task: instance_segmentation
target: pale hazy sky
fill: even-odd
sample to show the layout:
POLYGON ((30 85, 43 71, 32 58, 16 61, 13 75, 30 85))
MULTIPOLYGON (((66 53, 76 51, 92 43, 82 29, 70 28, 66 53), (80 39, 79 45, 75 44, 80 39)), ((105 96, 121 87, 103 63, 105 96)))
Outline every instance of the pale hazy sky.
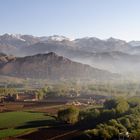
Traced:
POLYGON ((62 35, 72 38, 76 38, 88 36, 92 36, 104 39, 108 38, 112 36, 113 37, 122 39, 127 40, 140 40, 140 0, 0 0, 0 34, 7 33, 13 33, 30 34, 40 36, 46 36, 55 34, 62 35))

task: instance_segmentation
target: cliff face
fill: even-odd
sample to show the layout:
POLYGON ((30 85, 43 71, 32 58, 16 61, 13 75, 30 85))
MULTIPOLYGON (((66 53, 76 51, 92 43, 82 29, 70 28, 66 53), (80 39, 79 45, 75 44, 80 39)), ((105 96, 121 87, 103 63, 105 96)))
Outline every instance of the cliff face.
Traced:
POLYGON ((55 80, 104 80, 113 78, 114 76, 113 74, 106 71, 105 71, 90 67, 90 66, 75 62, 61 56, 56 55, 55 53, 51 52, 52 53, 44 54, 40 54, 32 56, 29 56, 21 58, 16 58, 10 61, 5 63, 0 69, 0 74, 3 75, 19 77, 26 78, 42 79, 55 80))
POLYGON ((12 61, 16 58, 13 56, 7 56, 6 54, 2 53, 0 53, 0 67, 1 67, 8 62, 12 61))

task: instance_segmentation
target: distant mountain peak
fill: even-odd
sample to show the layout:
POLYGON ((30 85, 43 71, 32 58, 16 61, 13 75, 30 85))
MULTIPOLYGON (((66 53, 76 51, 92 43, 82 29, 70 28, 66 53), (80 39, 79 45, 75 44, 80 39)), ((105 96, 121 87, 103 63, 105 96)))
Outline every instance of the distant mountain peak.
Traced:
POLYGON ((106 40, 111 42, 114 41, 122 41, 122 40, 111 37, 106 40))
POLYGON ((10 40, 15 39, 22 41, 26 41, 23 39, 22 40, 22 35, 20 34, 14 34, 6 33, 0 36, 1 37, 6 40, 7 38, 7 40, 12 39, 10 40))
POLYGON ((129 44, 133 47, 135 47, 140 46, 140 41, 132 40, 134 41, 130 41, 129 44))
POLYGON ((54 36, 50 36, 43 38, 47 40, 57 41, 61 41, 68 40, 69 42, 70 39, 64 36, 58 35, 52 35, 54 36))
POLYGON ((96 41, 100 41, 101 39, 94 37, 85 37, 81 38, 75 39, 75 41, 84 40, 89 40, 96 41))

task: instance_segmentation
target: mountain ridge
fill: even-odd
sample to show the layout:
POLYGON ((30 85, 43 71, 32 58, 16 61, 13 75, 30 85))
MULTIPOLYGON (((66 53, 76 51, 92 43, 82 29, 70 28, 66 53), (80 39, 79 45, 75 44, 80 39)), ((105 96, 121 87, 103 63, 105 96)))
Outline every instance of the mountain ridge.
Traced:
POLYGON ((104 80, 110 80, 114 78, 115 78, 116 75, 109 72, 108 71, 100 70, 96 68, 92 68, 91 66, 82 64, 80 63, 74 62, 62 56, 58 56, 56 53, 52 52, 51 52, 47 54, 39 54, 31 56, 22 57, 18 57, 11 61, 10 61, 4 65, 0 69, 0 75, 10 76, 24 78, 43 79, 63 81, 68 80, 83 80, 88 81, 88 80, 92 81, 97 80, 97 81, 104 80))
POLYGON ((70 59, 74 61, 89 65, 96 68, 106 70, 112 72, 123 73, 127 72, 134 73, 138 72, 139 67, 140 69, 140 62, 139 64, 140 56, 140 46, 131 46, 131 42, 126 42, 126 41, 114 38, 111 37, 111 38, 104 40, 94 37, 88 37, 77 39, 71 40, 64 36, 59 36, 57 35, 45 37, 37 37, 30 35, 20 35, 22 34, 12 35, 6 34, 0 36, 0 52, 3 52, 9 55, 9 54, 13 54, 14 56, 21 57, 39 54, 40 53, 46 53, 53 52, 57 53, 57 54, 70 59))

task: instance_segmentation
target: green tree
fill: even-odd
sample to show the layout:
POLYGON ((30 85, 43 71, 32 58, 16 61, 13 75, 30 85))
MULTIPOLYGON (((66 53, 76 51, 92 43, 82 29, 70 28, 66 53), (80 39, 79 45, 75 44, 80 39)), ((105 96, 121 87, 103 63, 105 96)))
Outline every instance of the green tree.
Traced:
POLYGON ((117 113, 123 113, 127 111, 128 111, 129 107, 129 105, 127 101, 125 100, 122 100, 118 101, 116 108, 115 108, 117 113))
POLYGON ((79 113, 79 109, 78 109, 75 107, 71 107, 58 111, 58 118, 59 120, 67 123, 74 124, 78 121, 79 113))
POLYGON ((104 104, 104 108, 107 109, 115 109, 118 114, 124 113, 124 112, 128 111, 129 107, 129 105, 127 101, 125 99, 117 98, 118 99, 113 99, 107 100, 104 104))
POLYGON ((84 111, 80 111, 79 116, 79 120, 89 120, 90 121, 95 119, 99 117, 100 115, 100 111, 99 110, 94 108, 95 109, 92 109, 84 111))
POLYGON ((140 129, 136 130, 133 130, 130 135, 130 139, 135 140, 139 140, 140 138, 140 129))
POLYGON ((42 89, 38 90, 36 93, 36 97, 38 100, 42 100, 44 97, 44 93, 42 89))
POLYGON ((107 109, 111 109, 115 108, 117 104, 117 100, 115 99, 108 99, 110 100, 106 100, 104 104, 104 108, 107 109))
POLYGON ((131 123, 129 119, 128 118, 124 118, 121 120, 121 124, 127 128, 127 129, 131 128, 131 123))

